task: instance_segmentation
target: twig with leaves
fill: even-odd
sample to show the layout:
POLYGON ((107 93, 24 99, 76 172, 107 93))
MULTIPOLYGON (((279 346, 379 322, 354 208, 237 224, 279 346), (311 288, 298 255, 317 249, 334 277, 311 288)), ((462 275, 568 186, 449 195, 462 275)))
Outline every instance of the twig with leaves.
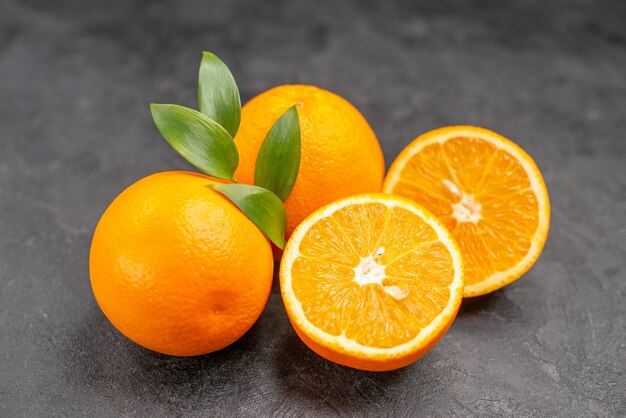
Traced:
POLYGON ((268 133, 257 156, 254 177, 254 185, 238 184, 234 174, 239 162, 239 156, 234 139, 241 121, 241 103, 238 87, 228 67, 215 54, 203 52, 199 73, 198 93, 199 111, 174 104, 151 104, 150 108, 157 128, 174 149, 190 163, 208 176, 232 182, 209 184, 209 187, 227 197, 279 248, 284 249, 287 217, 283 203, 292 191, 297 178, 301 157, 301 135, 297 106, 291 106, 275 123, 268 133))

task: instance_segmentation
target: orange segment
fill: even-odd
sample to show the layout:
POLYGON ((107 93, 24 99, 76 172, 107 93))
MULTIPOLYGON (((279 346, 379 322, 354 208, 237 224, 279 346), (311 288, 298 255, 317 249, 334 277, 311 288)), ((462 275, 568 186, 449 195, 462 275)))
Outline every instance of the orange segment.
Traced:
POLYGON ((390 195, 370 194, 343 199, 316 211, 295 230, 285 250, 280 269, 281 289, 288 315, 298 334, 309 347, 329 360, 352 367, 370 370, 389 370, 409 364, 423 354, 440 338, 451 323, 459 307, 462 296, 463 276, 460 252, 452 237, 443 224, 422 207, 408 200, 390 195))
POLYGON ((417 217, 414 213, 401 207, 395 207, 388 210, 386 227, 383 231, 379 230, 380 241, 386 243, 384 252, 380 257, 382 264, 387 265, 397 259, 412 252, 417 251, 424 245, 432 243, 438 239, 437 234, 430 225, 421 218, 417 217))
POLYGON ((383 190, 418 202, 438 216, 448 228, 458 243, 464 258, 466 271, 464 296, 476 296, 494 291, 517 279, 531 267, 539 256, 548 235, 550 206, 546 187, 540 172, 530 156, 511 141, 489 130, 467 126, 454 126, 435 130, 422 135, 407 146, 392 165, 384 183, 383 190))

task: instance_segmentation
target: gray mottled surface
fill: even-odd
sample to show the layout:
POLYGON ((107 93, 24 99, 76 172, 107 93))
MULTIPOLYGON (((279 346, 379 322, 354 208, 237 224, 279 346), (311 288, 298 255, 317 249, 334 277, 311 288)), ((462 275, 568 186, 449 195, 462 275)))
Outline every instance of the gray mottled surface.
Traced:
POLYGON ((0 416, 323 415, 375 416, 394 415, 464 416, 489 415, 625 416, 626 403, 626 4, 622 1, 472 1, 411 3, 334 1, 324 4, 312 1, 183 2, 35 1, 1 0, 0 5, 0 416), (116 332, 96 306, 88 278, 88 251, 93 228, 108 203, 125 187, 149 173, 188 167, 157 133, 147 109, 150 101, 195 105, 196 69, 202 49, 215 51, 228 62, 240 84, 244 101, 272 86, 293 81, 319 85, 345 96, 365 114, 380 138, 388 163, 415 135, 436 127, 456 123, 484 125, 511 137, 532 154, 545 175, 553 206, 551 235, 539 263, 518 282, 492 295, 464 302, 460 316, 442 341, 422 360, 400 371, 375 374, 346 369, 319 358, 301 343, 289 325, 276 286, 261 320, 239 342, 216 354, 193 358, 170 358, 141 349, 116 332))

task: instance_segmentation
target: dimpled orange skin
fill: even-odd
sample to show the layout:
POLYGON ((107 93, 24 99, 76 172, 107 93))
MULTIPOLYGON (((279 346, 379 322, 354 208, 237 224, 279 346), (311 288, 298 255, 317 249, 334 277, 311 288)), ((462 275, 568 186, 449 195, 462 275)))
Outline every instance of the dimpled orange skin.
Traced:
POLYGON ((288 217, 287 238, 304 218, 321 207, 340 198, 358 194, 381 191, 384 174, 384 158, 376 136, 366 120, 357 109, 344 99, 333 93, 313 86, 303 85, 283 85, 271 89, 255 97, 243 107, 240 128, 235 138, 240 158, 235 176, 240 182, 253 184, 256 157, 266 135, 279 117, 292 105, 297 105, 300 123, 302 155, 298 176, 292 192, 285 202, 288 217))
POLYGON ((239 339, 257 320, 269 297, 273 274, 273 261, 270 242, 237 207, 220 194, 206 187, 212 180, 203 175, 185 172, 162 172, 143 178, 123 191, 109 206, 96 227, 90 252, 90 271, 92 288, 98 303, 105 315, 120 332, 143 347, 165 354, 180 356, 201 355, 221 349, 239 339))

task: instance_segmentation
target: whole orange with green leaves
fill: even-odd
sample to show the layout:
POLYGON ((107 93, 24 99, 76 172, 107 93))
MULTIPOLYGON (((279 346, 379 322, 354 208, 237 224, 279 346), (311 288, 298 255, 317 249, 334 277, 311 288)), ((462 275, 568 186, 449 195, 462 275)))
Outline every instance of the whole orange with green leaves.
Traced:
POLYGON ((302 220, 319 208, 338 199, 357 194, 381 191, 385 170, 383 154, 375 134, 363 115, 350 103, 338 95, 317 87, 306 85, 283 85, 271 89, 253 98, 242 107, 240 127, 234 139, 239 153, 239 165, 235 173, 237 180, 243 183, 253 184, 256 158, 265 137, 276 120, 291 106, 297 105, 301 132, 301 161, 297 179, 291 193, 284 203, 287 211, 287 238, 302 220))
POLYGON ((273 258, 269 240, 229 199, 206 186, 215 182, 208 177, 197 173, 171 171, 154 174, 139 180, 121 193, 106 210, 96 227, 90 252, 90 271, 92 288, 100 308, 116 328, 126 336, 142 346, 161 353, 180 356, 200 355, 224 348, 242 336, 257 320, 269 297, 273 274, 273 258))

